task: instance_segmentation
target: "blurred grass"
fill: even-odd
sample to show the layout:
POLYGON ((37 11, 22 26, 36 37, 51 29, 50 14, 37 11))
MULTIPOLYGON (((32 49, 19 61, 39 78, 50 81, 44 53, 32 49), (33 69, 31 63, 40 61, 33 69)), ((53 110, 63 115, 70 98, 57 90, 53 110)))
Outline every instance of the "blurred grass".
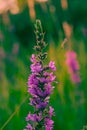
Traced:
MULTIPOLYGON (((58 128, 56 128, 56 123, 55 126, 55 130, 58 129, 63 129, 76 130, 80 130, 82 127, 86 122, 86 116, 87 118, 85 111, 86 113, 86 98, 85 96, 87 92, 86 93, 86 88, 87 80, 86 82, 87 69, 86 71, 87 60, 85 59, 87 54, 85 51, 84 44, 82 41, 80 42, 79 42, 77 47, 78 53, 78 58, 80 65, 80 70, 81 78, 82 82, 81 82, 80 86, 77 86, 73 84, 72 83, 70 80, 65 63, 65 49, 58 52, 59 48, 60 47, 55 47, 54 45, 50 45, 50 51, 49 49, 50 58, 51 60, 55 60, 58 72, 57 70, 56 75, 59 82, 58 86, 56 86, 55 91, 57 98, 56 97, 52 99, 53 106, 55 107, 55 113, 58 114, 56 118, 58 117, 60 119, 55 119, 55 123, 56 122, 58 123, 60 127, 58 128), (74 97, 76 96, 75 94, 77 90, 77 88, 78 88, 82 95, 80 95, 80 104, 79 101, 74 97), (79 103, 79 106, 76 105, 76 103, 79 103), (82 72, 85 71, 85 74, 82 72), (59 111, 59 113, 57 112, 59 111), (59 107, 59 110, 58 109, 59 107)), ((73 42, 78 42, 74 40, 76 39, 72 39, 73 46, 75 46, 73 42)))

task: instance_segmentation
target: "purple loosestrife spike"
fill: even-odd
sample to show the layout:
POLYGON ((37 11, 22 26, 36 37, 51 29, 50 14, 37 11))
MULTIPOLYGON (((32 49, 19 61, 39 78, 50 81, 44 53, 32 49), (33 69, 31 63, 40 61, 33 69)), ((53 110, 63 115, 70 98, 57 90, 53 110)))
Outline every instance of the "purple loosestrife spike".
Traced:
POLYGON ((77 56, 75 52, 73 51, 68 51, 66 54, 66 62, 68 69, 68 71, 70 75, 72 82, 76 84, 80 83, 81 81, 79 73, 78 73, 80 68, 79 65, 78 61, 77 60, 77 56))
POLYGON ((27 117, 26 116, 27 125, 25 129, 26 130, 45 130, 52 130, 53 128, 53 123, 54 123, 52 119, 51 119, 54 114, 54 109, 50 106, 49 108, 49 102, 50 96, 53 91, 54 86, 52 86, 52 82, 54 82, 56 77, 53 73, 54 72, 51 72, 56 70, 55 63, 52 61, 50 61, 48 65, 45 66, 43 61, 46 59, 47 55, 47 53, 43 51, 47 44, 45 43, 44 39, 44 35, 43 30, 41 24, 42 23, 38 20, 37 19, 35 26, 36 41, 36 45, 35 45, 34 49, 36 52, 36 54, 32 54, 30 60, 32 63, 30 67, 31 71, 31 74, 28 79, 28 91, 31 96, 30 101, 30 105, 34 107, 34 111, 32 115, 29 111, 29 113, 27 117))

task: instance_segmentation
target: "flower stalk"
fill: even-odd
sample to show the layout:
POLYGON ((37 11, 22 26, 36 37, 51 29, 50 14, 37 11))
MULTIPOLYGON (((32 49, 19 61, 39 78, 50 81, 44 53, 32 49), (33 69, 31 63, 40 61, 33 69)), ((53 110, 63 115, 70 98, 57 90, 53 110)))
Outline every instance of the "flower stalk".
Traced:
POLYGON ((53 71, 57 70, 56 69, 55 64, 53 61, 50 61, 48 65, 45 66, 44 64, 44 60, 47 58, 47 54, 48 53, 44 52, 44 48, 48 45, 47 44, 44 40, 44 37, 45 33, 43 31, 42 26, 40 20, 36 20, 35 28, 36 42, 36 46, 35 44, 34 49, 36 53, 32 55, 30 59, 32 63, 30 67, 31 71, 31 74, 28 79, 28 90, 29 94, 33 97, 30 98, 30 105, 34 107, 34 111, 32 115, 29 111, 29 113, 27 117, 26 116, 27 125, 25 129, 23 130, 39 130, 37 129, 44 130, 51 130, 53 129, 53 125, 54 121, 51 119, 54 114, 54 110, 50 105, 49 107, 49 102, 50 96, 53 90, 54 86, 52 86, 52 84, 55 80, 56 76, 54 76, 53 71))

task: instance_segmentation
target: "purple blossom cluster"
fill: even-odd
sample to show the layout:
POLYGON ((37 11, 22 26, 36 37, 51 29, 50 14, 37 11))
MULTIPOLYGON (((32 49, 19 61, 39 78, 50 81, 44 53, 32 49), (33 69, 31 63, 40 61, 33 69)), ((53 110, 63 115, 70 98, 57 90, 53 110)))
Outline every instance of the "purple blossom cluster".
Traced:
POLYGON ((26 118, 26 120, 28 123, 26 127, 26 130, 35 130, 41 127, 42 128, 45 126, 45 129, 48 130, 52 130, 53 126, 53 122, 54 123, 51 118, 53 115, 54 109, 51 107, 47 107, 49 106, 49 102, 50 94, 51 94, 54 87, 52 86, 52 82, 55 81, 55 77, 56 78, 53 74, 53 72, 48 72, 50 70, 55 71, 56 69, 54 62, 51 61, 47 67, 43 67, 41 63, 37 61, 35 56, 33 53, 31 57, 31 62, 33 62, 30 67, 31 69, 32 74, 29 76, 28 83, 28 92, 31 94, 32 98, 30 98, 30 103, 33 107, 34 105, 35 110, 37 114, 31 114, 30 112, 26 118), (34 126, 30 124, 29 125, 29 121, 33 121, 36 126, 34 126), (40 125, 43 121, 43 125, 41 126, 40 125), (47 71, 46 70, 47 68, 47 71), (35 127, 37 128, 34 128, 35 127))
MULTIPOLYGON (((55 63, 52 61, 51 60, 47 66, 45 66, 43 61, 46 57, 46 53, 43 53, 41 48, 43 47, 43 48, 45 47, 45 43, 43 41, 43 33, 39 33, 41 34, 42 34, 42 38, 39 42, 38 39, 39 35, 38 31, 40 29, 42 31, 41 29, 40 22, 38 21, 36 26, 37 28, 36 32, 38 33, 36 36, 38 35, 37 40, 37 46, 35 46, 35 48, 38 53, 39 54, 32 54, 30 60, 32 63, 30 67, 31 71, 31 74, 28 79, 28 91, 31 96, 30 101, 30 105, 34 107, 34 112, 32 115, 29 111, 29 113, 26 118, 27 124, 26 128, 23 130, 39 130, 37 129, 44 130, 52 130, 53 128, 54 121, 51 119, 54 114, 54 110, 50 105, 49 107, 49 102, 50 96, 53 90, 54 86, 52 84, 55 80, 56 77, 54 76, 53 71, 55 71, 56 70, 55 63), (38 28, 39 26, 39 29, 38 28)), ((41 35, 40 36, 41 38, 41 35)))
POLYGON ((76 84, 80 83, 81 81, 79 73, 79 68, 80 70, 79 64, 77 60, 77 56, 75 52, 73 51, 68 51, 66 54, 66 62, 68 69, 68 71, 70 75, 72 82, 76 84))

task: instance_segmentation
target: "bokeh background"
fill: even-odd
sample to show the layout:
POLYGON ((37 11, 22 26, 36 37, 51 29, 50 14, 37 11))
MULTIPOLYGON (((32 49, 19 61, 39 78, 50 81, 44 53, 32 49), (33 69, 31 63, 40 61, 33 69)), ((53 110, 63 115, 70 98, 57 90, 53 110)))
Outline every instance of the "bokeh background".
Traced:
POLYGON ((32 53, 34 53, 33 47, 36 43, 35 39, 34 28, 35 20, 40 19, 42 23, 43 29, 46 34, 45 39, 48 44, 46 50, 48 53, 48 58, 46 62, 51 61, 49 60, 54 60, 56 64, 57 70, 55 74, 57 78, 56 78, 58 82, 55 86, 54 92, 51 97, 50 104, 54 107, 55 111, 55 115, 53 118, 55 122, 54 125, 54 130, 86 130, 87 120, 87 0, 0 0, 0 130, 23 130, 26 125, 25 118, 29 111, 32 111, 32 107, 29 104, 29 99, 30 95, 27 92, 27 80, 30 73, 30 64, 31 64, 29 60, 32 53), (65 55, 70 48, 77 53, 77 59, 80 66, 80 72, 81 82, 79 85, 72 83, 66 64, 66 60, 65 55), (63 42, 65 38, 68 38, 67 42, 63 42))

